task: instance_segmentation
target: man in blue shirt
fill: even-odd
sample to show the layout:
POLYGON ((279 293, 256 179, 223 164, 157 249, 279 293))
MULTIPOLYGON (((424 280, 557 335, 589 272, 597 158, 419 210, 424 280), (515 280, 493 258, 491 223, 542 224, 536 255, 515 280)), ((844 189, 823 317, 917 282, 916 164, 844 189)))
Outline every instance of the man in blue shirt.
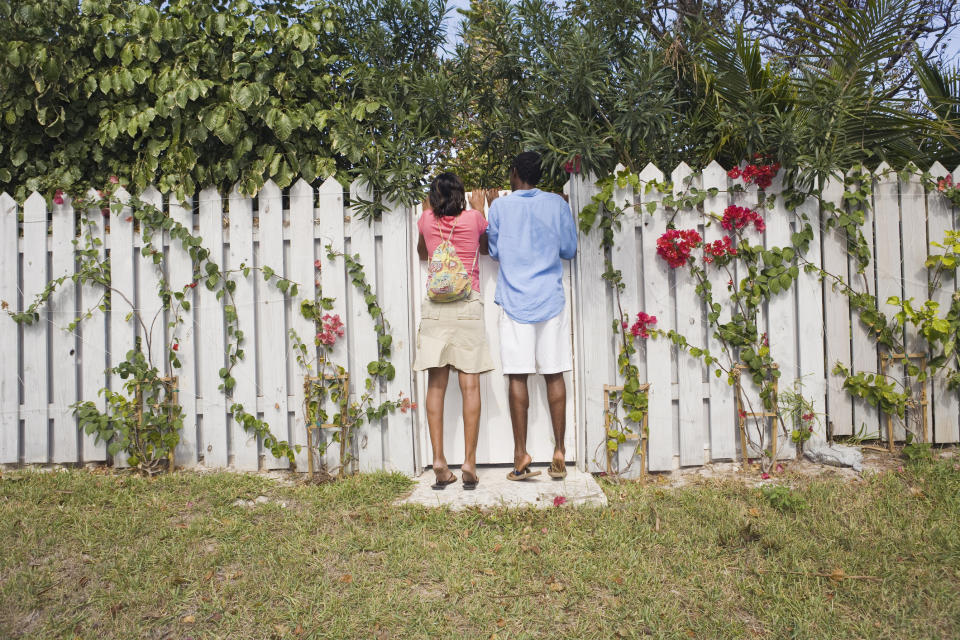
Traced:
POLYGON ((534 188, 541 178, 541 158, 536 152, 525 152, 515 157, 510 170, 511 195, 496 200, 490 205, 487 230, 490 256, 500 264, 494 301, 501 307, 500 330, 501 360, 504 374, 509 376, 509 403, 515 445, 514 468, 508 475, 509 480, 521 480, 541 473, 530 469, 531 458, 526 449, 527 417, 529 402, 527 379, 529 374, 544 374, 555 443, 555 448, 549 473, 552 478, 565 478, 565 446, 566 390, 563 373, 572 369, 571 335, 562 280, 562 259, 570 260, 576 255, 577 231, 569 206, 561 196, 534 188))

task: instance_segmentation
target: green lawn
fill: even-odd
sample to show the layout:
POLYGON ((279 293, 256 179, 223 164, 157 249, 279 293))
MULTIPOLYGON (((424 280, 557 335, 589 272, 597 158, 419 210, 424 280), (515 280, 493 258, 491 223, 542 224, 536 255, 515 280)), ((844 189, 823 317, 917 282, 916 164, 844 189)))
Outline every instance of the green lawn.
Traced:
POLYGON ((178 473, 153 479, 84 471, 3 473, 0 485, 0 638, 511 638, 960 638, 960 471, 952 458, 866 478, 859 484, 785 476, 798 488, 776 500, 734 482, 669 489, 633 484, 604 484, 611 507, 455 513, 390 504, 409 487, 409 480, 395 475, 369 475, 331 484, 285 486, 260 475, 178 473), (263 495, 272 501, 250 507, 234 506, 234 501, 263 495))

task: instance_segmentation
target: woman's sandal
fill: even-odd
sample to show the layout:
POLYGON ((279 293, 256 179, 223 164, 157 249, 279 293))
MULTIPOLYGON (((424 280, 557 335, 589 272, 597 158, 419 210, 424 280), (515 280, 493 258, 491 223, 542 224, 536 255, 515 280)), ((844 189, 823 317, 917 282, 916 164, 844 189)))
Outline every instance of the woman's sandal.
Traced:
POLYGON ((445 470, 449 473, 449 478, 442 480, 440 480, 438 475, 435 482, 431 487, 431 489, 436 490, 443 490, 449 485, 457 482, 457 477, 447 468, 446 467, 439 469, 435 469, 434 472, 445 470))
POLYGON ((508 480, 515 481, 524 480, 531 477, 540 475, 542 471, 532 471, 529 466, 529 465, 522 469, 512 469, 506 476, 508 480))
POLYGON ((551 464, 548 474, 551 478, 556 479, 563 479, 567 476, 567 472, 565 463, 554 460, 551 464))
POLYGON ((475 490, 478 484, 479 480, 476 472, 471 473, 471 472, 461 469, 461 474, 463 482, 463 490, 475 490))

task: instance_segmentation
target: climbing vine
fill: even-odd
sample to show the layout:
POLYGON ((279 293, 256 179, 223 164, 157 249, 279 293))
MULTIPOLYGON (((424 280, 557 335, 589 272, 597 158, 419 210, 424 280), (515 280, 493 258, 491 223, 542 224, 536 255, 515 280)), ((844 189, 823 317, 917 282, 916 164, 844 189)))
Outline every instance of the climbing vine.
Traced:
MULTIPOLYGON (((621 334, 618 369, 624 380, 626 422, 615 418, 607 435, 607 447, 616 451, 634 424, 639 424, 646 410, 646 397, 639 401, 626 390, 639 388, 638 369, 631 361, 636 338, 666 338, 735 384, 742 368, 758 389, 763 411, 775 413, 778 424, 798 446, 809 440, 816 414, 799 387, 775 394, 780 369, 772 357, 766 335, 758 331, 758 313, 770 299, 792 289, 802 268, 847 296, 851 309, 879 346, 893 354, 904 352, 903 336, 909 332, 925 339, 931 357, 904 363, 905 382, 883 373, 851 371, 839 364, 832 371, 843 378, 846 391, 903 420, 906 407, 917 405, 910 379, 923 383, 944 368, 949 389, 960 387, 960 358, 955 347, 960 326, 960 297, 954 295, 944 316, 937 302, 929 300, 919 304, 892 296, 885 302, 897 309, 890 319, 881 311, 865 272, 872 258, 864 227, 872 200, 874 175, 861 166, 843 176, 843 191, 839 205, 824 199, 822 190, 806 191, 786 187, 779 195, 764 193, 781 167, 770 158, 758 154, 752 162, 727 172, 733 183, 727 192, 743 191, 745 185, 754 184, 761 189, 757 208, 729 205, 722 214, 702 210, 705 200, 721 191, 717 189, 697 189, 690 179, 678 193, 671 182, 641 181, 638 175, 623 171, 598 181, 599 192, 580 214, 579 221, 582 232, 599 229, 606 258, 605 280, 614 293, 618 317, 613 321, 613 330, 621 334), (721 347, 722 355, 690 343, 681 333, 653 328, 656 319, 641 311, 628 333, 628 315, 621 306, 622 276, 612 265, 610 250, 623 213, 638 204, 614 202, 614 189, 627 187, 663 195, 647 202, 641 213, 653 214, 661 205, 668 217, 667 230, 657 242, 657 254, 673 269, 685 268, 696 283, 695 292, 704 304, 711 333, 721 347), (856 288, 840 275, 828 273, 805 256, 815 235, 807 216, 800 215, 800 225, 787 246, 766 248, 749 240, 749 229, 764 232, 763 207, 771 208, 777 195, 791 211, 810 197, 820 201, 824 227, 840 231, 861 286, 856 288), (700 208, 706 225, 720 224, 727 236, 706 244, 696 229, 676 229, 673 223, 678 210, 700 208), (711 270, 724 270, 727 277, 729 320, 721 321, 723 306, 714 300, 711 270), (732 265, 735 261, 740 279, 735 278, 732 265)), ((960 259, 960 232, 947 231, 943 242, 931 244, 942 251, 928 256, 929 292, 934 292, 945 276, 955 276, 960 259)), ((900 174, 903 181, 919 178, 928 191, 935 189, 956 206, 960 204, 960 190, 949 176, 937 180, 909 165, 900 174)), ((764 429, 758 428, 763 472, 767 472, 774 462, 763 445, 764 429)))
MULTIPOLYGON (((78 194, 70 202, 80 214, 79 223, 84 235, 74 241, 79 263, 74 273, 51 280, 23 312, 8 312, 14 321, 27 325, 38 319, 40 310, 67 280, 80 285, 92 285, 101 289, 101 297, 67 327, 72 330, 96 309, 118 313, 127 308, 126 320, 137 323, 142 335, 125 357, 111 372, 124 380, 125 395, 108 389, 101 390, 107 401, 106 411, 100 411, 92 401, 77 402, 73 407, 81 429, 107 443, 110 455, 125 454, 131 466, 146 472, 153 472, 170 456, 179 440, 183 412, 171 400, 171 379, 161 375, 156 362, 152 328, 164 312, 169 312, 170 339, 164 344, 172 369, 180 369, 178 327, 183 323, 182 312, 191 309, 186 292, 202 284, 224 303, 227 340, 226 365, 219 370, 220 390, 233 401, 230 408, 234 418, 249 433, 262 439, 264 447, 276 457, 287 457, 292 463, 297 448, 273 435, 267 423, 246 410, 242 401, 232 396, 236 381, 232 373, 237 363, 244 358, 245 335, 239 326, 234 299, 238 274, 248 277, 253 271, 259 271, 267 282, 289 297, 296 297, 299 284, 277 275, 269 266, 257 268, 244 264, 233 270, 223 270, 202 243, 202 239, 153 204, 119 191, 119 180, 113 178, 91 201, 78 194), (159 277, 157 294, 162 304, 153 318, 145 318, 136 304, 111 284, 110 261, 102 255, 102 240, 93 233, 95 226, 87 214, 88 208, 98 209, 103 216, 127 215, 127 221, 139 225, 142 241, 141 254, 152 259, 159 277), (171 290, 163 275, 163 248, 154 244, 154 238, 164 232, 189 253, 193 266, 193 280, 180 291, 171 290)), ((59 191, 54 196, 55 204, 63 204, 65 195, 59 191)))
MULTIPOLYGON (((333 309, 333 299, 320 296, 315 301, 305 300, 300 303, 300 311, 304 318, 313 322, 316 332, 314 343, 318 351, 316 357, 311 357, 310 350, 292 328, 290 332, 300 366, 310 375, 305 386, 304 419, 309 428, 317 429, 326 428, 334 430, 331 440, 317 443, 317 453, 322 457, 331 441, 340 445, 338 475, 344 476, 352 460, 352 446, 355 430, 365 422, 372 423, 399 409, 403 414, 417 406, 401 391, 397 399, 377 403, 382 382, 394 380, 396 368, 390 363, 392 336, 377 297, 366 279, 359 255, 349 255, 335 251, 331 245, 326 245, 327 257, 332 261, 339 257, 343 258, 351 281, 363 297, 367 310, 374 322, 378 348, 378 358, 367 365, 367 375, 362 390, 357 386, 359 396, 351 401, 347 368, 335 362, 332 357, 335 343, 344 335, 344 325, 339 315, 327 313, 333 309), (333 416, 327 410, 328 402, 333 404, 333 416)), ((322 269, 321 263, 317 260, 316 267, 322 269)))

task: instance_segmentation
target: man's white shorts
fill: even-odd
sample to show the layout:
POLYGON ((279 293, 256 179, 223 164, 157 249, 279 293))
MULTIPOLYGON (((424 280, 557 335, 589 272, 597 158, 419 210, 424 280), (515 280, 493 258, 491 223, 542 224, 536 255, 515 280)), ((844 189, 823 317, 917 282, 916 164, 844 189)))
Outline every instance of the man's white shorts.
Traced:
POLYGON ((567 309, 558 315, 543 322, 531 324, 519 323, 512 319, 501 309, 499 324, 501 363, 503 374, 551 374, 572 370, 572 339, 567 309))

